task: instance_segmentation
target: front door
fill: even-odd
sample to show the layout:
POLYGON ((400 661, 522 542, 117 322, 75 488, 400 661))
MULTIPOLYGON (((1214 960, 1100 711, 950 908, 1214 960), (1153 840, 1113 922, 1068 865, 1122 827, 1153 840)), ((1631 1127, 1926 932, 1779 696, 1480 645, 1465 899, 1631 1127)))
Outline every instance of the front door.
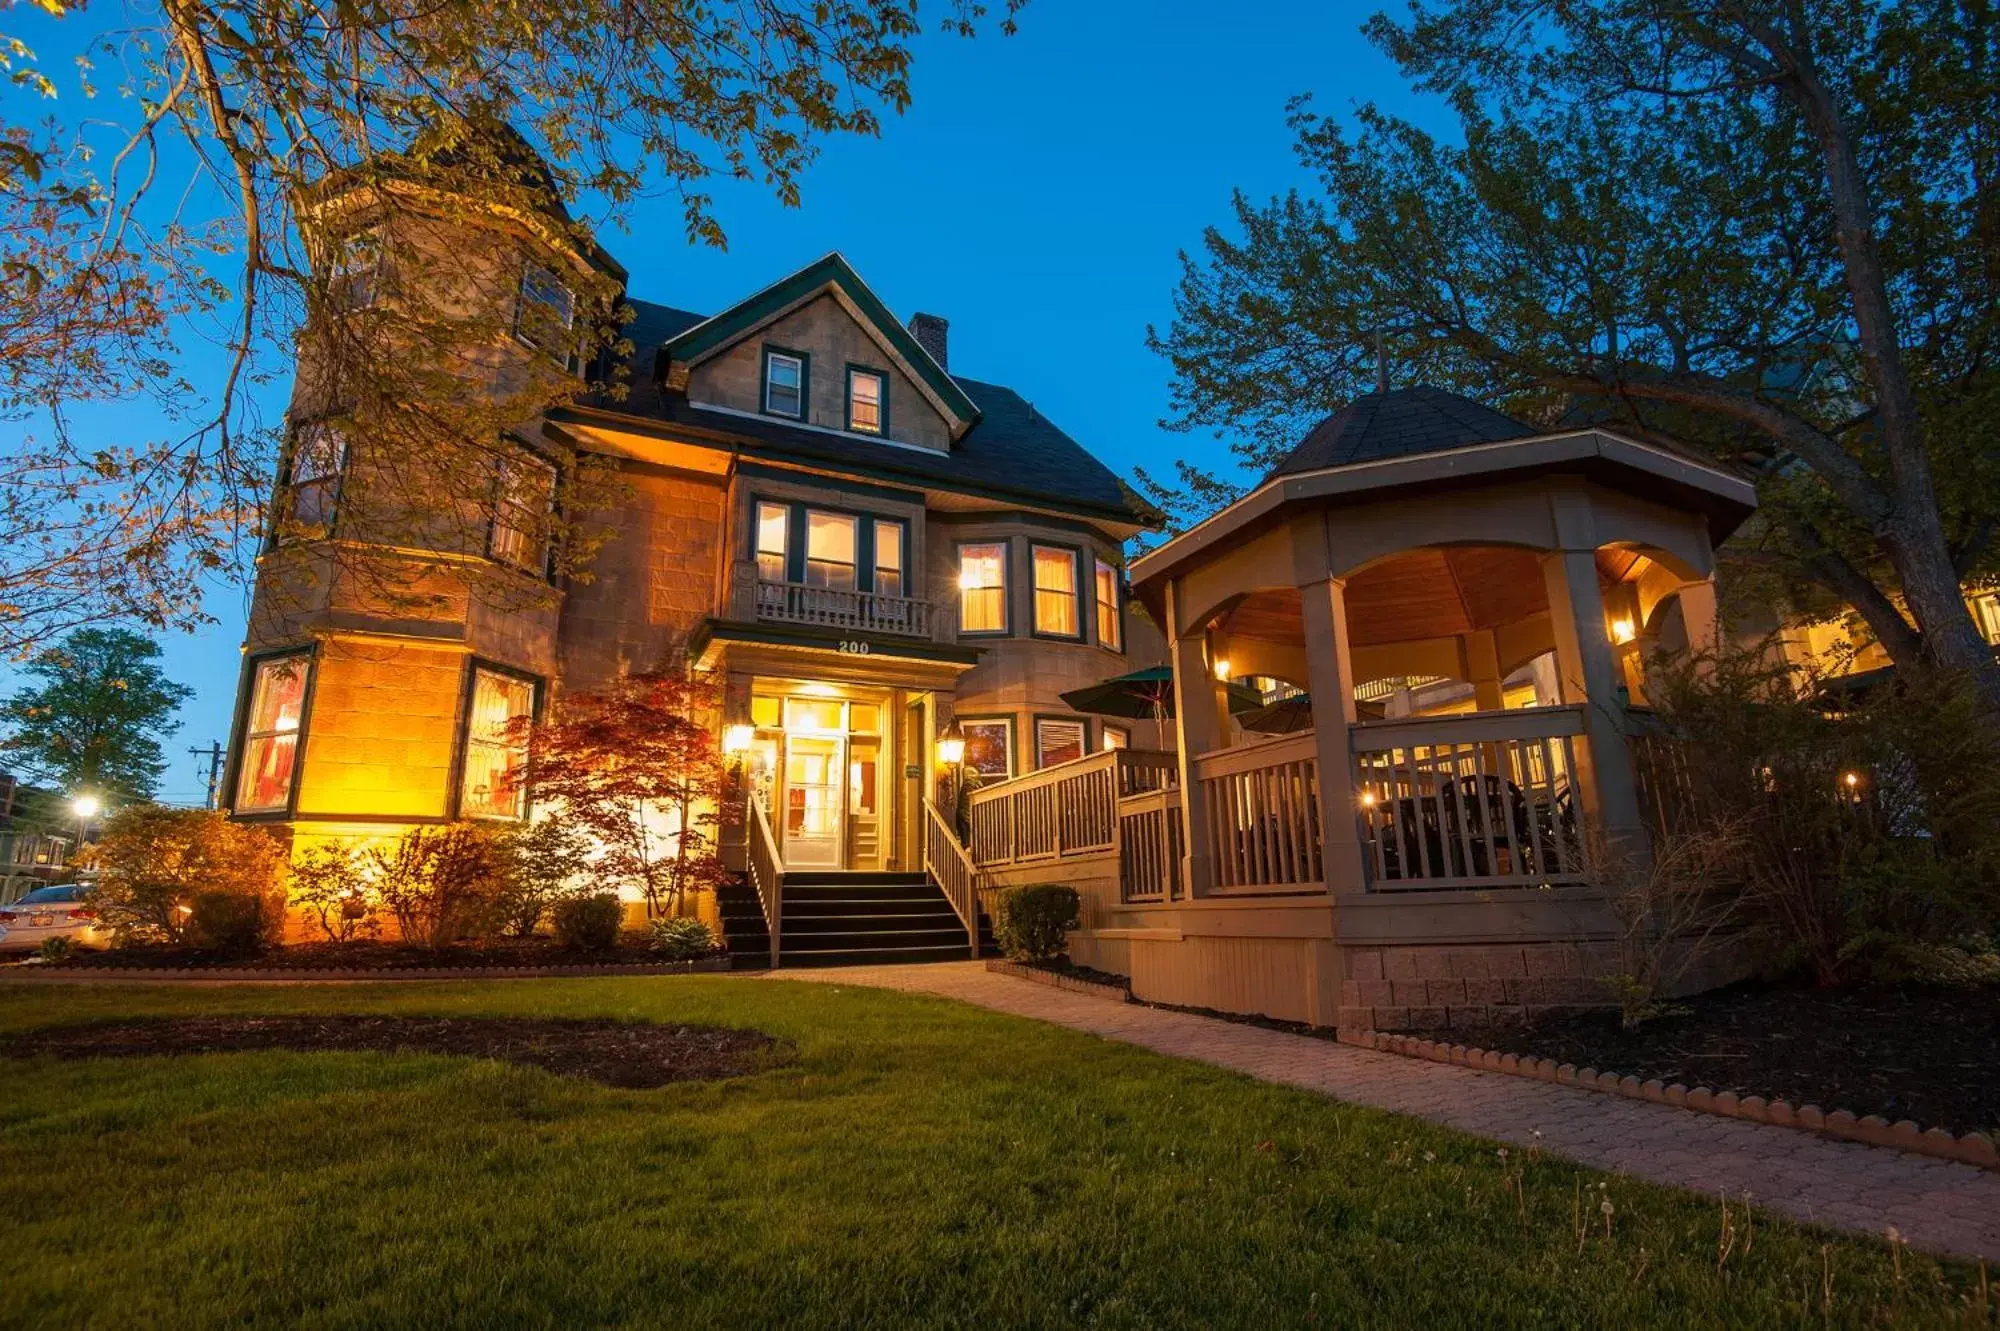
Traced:
POLYGON ((845 833, 845 742, 844 738, 791 736, 785 746, 783 856, 788 867, 841 868, 845 833))

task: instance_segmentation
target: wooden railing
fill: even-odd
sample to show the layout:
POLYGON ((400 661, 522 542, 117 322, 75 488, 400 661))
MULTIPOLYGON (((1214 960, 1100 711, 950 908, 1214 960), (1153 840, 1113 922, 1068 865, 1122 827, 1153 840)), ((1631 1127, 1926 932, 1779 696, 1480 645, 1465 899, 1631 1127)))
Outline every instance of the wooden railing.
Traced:
POLYGON ((1581 707, 1527 709, 1362 724, 1351 731, 1355 786, 1371 890, 1519 887, 1581 881, 1585 876, 1575 803, 1576 738, 1585 732, 1581 707))
POLYGON ((1128 904, 1169 901, 1186 895, 1182 883, 1181 862, 1186 849, 1180 790, 1170 786, 1123 796, 1118 802, 1118 835, 1121 901, 1128 904))
POLYGON ((968 798, 972 859, 981 870, 1112 851, 1117 844, 1122 798, 1171 786, 1177 777, 1171 754, 1111 749, 973 792, 968 798))
POLYGON ((1325 891, 1319 808, 1316 736, 1308 731, 1199 755, 1194 761, 1193 774, 1210 830, 1215 892, 1259 894, 1325 891))
POLYGON ((979 953, 979 900, 977 890, 977 870, 949 823, 932 801, 926 798, 923 803, 925 816, 924 862, 926 871, 947 897, 967 930, 971 954, 975 959, 979 953))
POLYGON ((863 632, 925 637, 930 635, 930 603, 923 600, 858 591, 821 588, 798 583, 759 580, 756 586, 756 614, 759 619, 863 632))
POLYGON ((782 862, 777 841, 762 801, 754 796, 747 800, 750 811, 748 834, 748 875, 757 894, 769 937, 770 964, 774 969, 779 965, 781 920, 782 862))

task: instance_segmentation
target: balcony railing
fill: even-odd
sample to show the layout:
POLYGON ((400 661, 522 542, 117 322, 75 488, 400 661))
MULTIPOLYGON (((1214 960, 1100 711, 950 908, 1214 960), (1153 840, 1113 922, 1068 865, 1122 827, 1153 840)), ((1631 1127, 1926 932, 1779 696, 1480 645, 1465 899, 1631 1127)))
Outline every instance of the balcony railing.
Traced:
POLYGON ((800 583, 758 580, 756 592, 756 613, 759 620, 792 623, 863 633, 883 633, 928 639, 931 628, 930 603, 924 600, 859 591, 815 587, 800 583))

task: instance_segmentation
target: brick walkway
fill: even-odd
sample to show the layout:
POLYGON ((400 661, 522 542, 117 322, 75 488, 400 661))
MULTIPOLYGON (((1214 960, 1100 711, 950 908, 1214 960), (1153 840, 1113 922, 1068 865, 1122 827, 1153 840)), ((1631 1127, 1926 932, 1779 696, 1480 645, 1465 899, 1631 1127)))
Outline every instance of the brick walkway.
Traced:
POLYGON ((2000 1260, 2000 1172, 1518 1078, 1357 1049, 1324 1040, 1077 994, 987 972, 981 962, 955 963, 780 972, 775 978, 862 985, 928 993, 1055 1024, 1369 1106, 1413 1115, 1495 1140, 1530 1145, 1536 1128, 1543 1148, 1584 1164, 1706 1193, 1751 1194, 1756 1203, 1804 1219, 1881 1236, 1891 1224, 1918 1248, 2000 1260))

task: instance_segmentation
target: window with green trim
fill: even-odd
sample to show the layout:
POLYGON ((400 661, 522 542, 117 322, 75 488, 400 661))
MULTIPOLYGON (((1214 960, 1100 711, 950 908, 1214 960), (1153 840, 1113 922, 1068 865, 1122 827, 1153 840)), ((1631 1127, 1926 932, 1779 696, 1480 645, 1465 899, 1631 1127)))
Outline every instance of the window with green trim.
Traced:
POLYGON ((848 372, 847 428, 852 431, 879 435, 884 431, 887 384, 885 376, 875 371, 850 368, 848 372))

